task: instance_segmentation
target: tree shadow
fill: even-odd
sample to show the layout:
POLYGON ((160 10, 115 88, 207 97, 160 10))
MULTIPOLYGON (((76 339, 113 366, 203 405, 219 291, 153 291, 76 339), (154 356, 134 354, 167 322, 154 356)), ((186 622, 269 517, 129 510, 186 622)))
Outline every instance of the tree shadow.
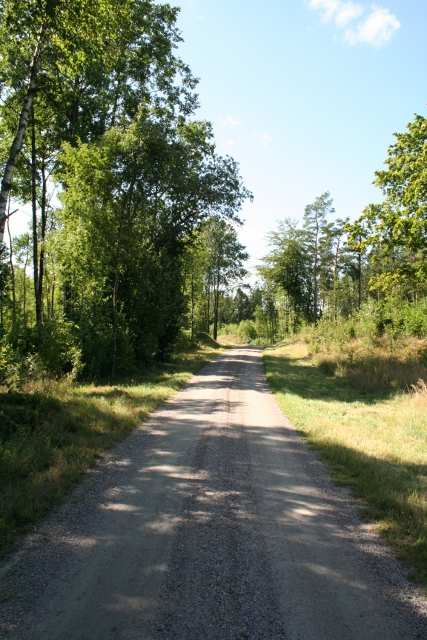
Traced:
MULTIPOLYGON (((396 585, 398 568, 371 545, 357 546, 354 533, 359 527, 348 505, 348 496, 330 485, 322 464, 291 428, 276 423, 269 427, 252 422, 244 427, 234 418, 241 408, 236 401, 229 407, 223 398, 201 399, 190 393, 165 405, 143 430, 136 430, 116 451, 108 466, 93 470, 63 509, 54 529, 43 528, 21 558, 17 568, 19 590, 14 600, 34 603, 40 621, 45 615, 46 625, 32 630, 38 637, 103 639, 116 636, 149 638, 153 640, 203 638, 209 640, 255 638, 282 639, 301 636, 308 640, 331 637, 354 638, 354 629, 363 640, 412 638, 412 628, 426 629, 426 620, 401 600, 396 585)), ((396 464, 387 462, 381 469, 387 479, 396 473, 396 464)), ((358 464, 374 468, 378 461, 359 454, 358 464)), ((348 450, 341 454, 350 457, 355 453, 348 450)))

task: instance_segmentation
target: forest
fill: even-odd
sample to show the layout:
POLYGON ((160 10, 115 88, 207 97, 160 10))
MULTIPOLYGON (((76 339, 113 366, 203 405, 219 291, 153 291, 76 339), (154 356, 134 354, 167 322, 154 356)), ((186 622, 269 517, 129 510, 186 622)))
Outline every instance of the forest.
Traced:
MULTIPOLYGON (((212 123, 198 118, 197 80, 178 52, 182 37, 177 25, 178 8, 151 0, 27 0, 0 0, 0 478, 6 479, 1 496, 0 532, 4 533, 5 547, 50 509, 100 453, 124 436, 223 347, 245 344, 264 347, 304 344, 304 356, 317 366, 296 383, 297 370, 286 370, 297 386, 349 383, 363 395, 350 396, 356 402, 368 394, 414 393, 426 398, 427 354, 427 118, 416 114, 403 131, 396 134, 385 152, 385 163, 372 178, 382 194, 379 202, 368 204, 355 220, 334 208, 333 195, 327 190, 272 230, 266 229, 270 248, 254 274, 247 273, 248 252, 240 239, 243 206, 254 198, 233 156, 218 154, 212 123), (28 231, 14 236, 9 225, 20 215, 31 219, 28 231)), ((274 354, 266 357, 267 372, 282 390, 283 375, 274 354)))
POLYGON ((18 386, 36 372, 56 376, 113 377, 169 355, 183 329, 193 325, 195 298, 200 299, 200 282, 191 279, 195 264, 206 273, 204 287, 209 289, 207 314, 216 334, 219 295, 224 283, 242 272, 245 255, 236 235, 239 209, 250 193, 244 186, 235 160, 216 154, 211 124, 194 118, 197 106, 196 79, 175 52, 180 39, 176 26, 176 8, 138 0, 125 2, 2 2, 1 109, 1 163, 3 170, 0 203, 2 234, 0 321, 1 340, 0 381, 8 387, 18 386), (9 232, 9 218, 20 215, 24 206, 31 208, 31 231, 13 239, 9 232))

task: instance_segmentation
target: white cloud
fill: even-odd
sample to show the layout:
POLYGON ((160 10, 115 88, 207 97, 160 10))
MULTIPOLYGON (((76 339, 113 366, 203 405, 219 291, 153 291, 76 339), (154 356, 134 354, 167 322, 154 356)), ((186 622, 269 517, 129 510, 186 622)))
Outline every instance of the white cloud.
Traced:
POLYGON ((312 9, 320 11, 324 20, 327 21, 331 20, 341 4, 341 0, 309 0, 309 5, 312 9))
POLYGON ((362 15, 364 11, 363 7, 359 4, 351 2, 343 2, 340 6, 334 17, 335 22, 338 27, 343 27, 355 19, 362 15))
POLYGON ((360 4, 351 1, 335 0, 309 0, 309 4, 310 8, 320 11, 323 21, 333 21, 337 26, 342 27, 361 15, 364 9, 360 4))
POLYGON ((378 47, 385 45, 390 40, 393 35, 400 27, 400 23, 396 16, 387 9, 379 7, 372 7, 370 14, 355 27, 347 29, 345 33, 345 38, 348 43, 352 45, 363 43, 378 47))
POLYGON ((240 126, 241 122, 240 119, 232 115, 228 114, 223 118, 222 123, 224 126, 229 127, 236 127, 240 126))
POLYGON ((308 0, 308 6, 312 9, 318 11, 324 21, 334 23, 338 29, 345 29, 344 38, 348 44, 355 45, 360 43, 378 47, 382 46, 388 42, 392 36, 400 27, 400 23, 397 18, 389 9, 373 5, 369 10, 361 4, 350 0, 308 0))

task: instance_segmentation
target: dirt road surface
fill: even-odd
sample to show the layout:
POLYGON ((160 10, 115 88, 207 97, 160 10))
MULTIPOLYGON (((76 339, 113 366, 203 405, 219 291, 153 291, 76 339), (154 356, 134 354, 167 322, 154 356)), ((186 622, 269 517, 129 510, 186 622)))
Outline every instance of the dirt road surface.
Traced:
POLYGON ((259 349, 231 349, 208 366, 91 472, 63 507, 44 522, 18 552, 0 566, 0 638, 30 640, 279 640, 404 640, 427 637, 426 607, 422 597, 406 581, 403 570, 381 543, 357 518, 348 492, 333 487, 323 466, 282 414, 267 387, 259 349))

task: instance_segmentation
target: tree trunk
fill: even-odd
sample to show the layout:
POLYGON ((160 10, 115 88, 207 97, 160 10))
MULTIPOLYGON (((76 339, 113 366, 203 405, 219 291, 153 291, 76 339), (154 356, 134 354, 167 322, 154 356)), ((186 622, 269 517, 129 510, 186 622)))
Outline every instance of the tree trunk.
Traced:
POLYGON ((9 199, 8 206, 7 227, 9 242, 9 262, 11 275, 12 287, 12 325, 15 329, 16 321, 16 285, 15 272, 13 262, 13 254, 12 239, 10 231, 9 219, 10 207, 10 196, 9 199))
POLYGON ((42 315, 39 294, 39 271, 38 248, 38 232, 37 209, 37 170, 36 147, 35 122, 34 111, 33 105, 31 105, 31 189, 32 211, 32 223, 33 257, 33 278, 36 319, 36 327, 40 333, 42 322, 42 315))
POLYGON ((219 302, 219 276, 217 273, 216 281, 214 284, 214 318, 213 335, 213 339, 217 341, 218 329, 218 324, 219 302))
POLYGON ((191 278, 191 342, 195 341, 194 340, 194 310, 195 305, 194 284, 194 274, 192 269, 191 278))
POLYGON ((26 279, 26 270, 28 265, 29 259, 29 253, 27 249, 26 260, 25 258, 23 277, 23 314, 24 328, 26 328, 27 324, 27 320, 26 299, 27 282, 26 279))
POLYGON ((118 344, 118 336, 117 313, 117 302, 119 282, 119 276, 117 270, 114 277, 114 282, 113 286, 112 295, 113 317, 112 356, 111 376, 113 380, 116 374, 117 366, 118 344))
POLYGON ((319 248, 319 228, 318 215, 316 212, 316 232, 315 241, 314 270, 314 274, 313 291, 314 295, 313 304, 313 318, 315 322, 317 322, 318 316, 318 270, 319 258, 318 254, 319 248))
POLYGON ((41 226, 40 231, 39 254, 38 280, 37 297, 38 298, 36 306, 39 312, 38 321, 40 327, 43 323, 43 301, 44 283, 45 261, 45 244, 47 221, 47 200, 46 196, 47 192, 47 185, 45 164, 42 160, 41 172, 42 182, 41 205, 40 209, 41 213, 41 226))
POLYGON ((209 336, 210 332, 210 298, 211 294, 210 287, 210 282, 208 279, 208 284, 206 290, 206 332, 209 336))
POLYGON ((12 184, 13 175, 16 164, 23 145, 24 137, 31 114, 33 104, 34 96, 37 90, 37 82, 40 63, 40 56, 45 28, 43 28, 37 43, 30 66, 28 87, 23 101, 18 123, 17 129, 8 154, 3 173, 0 191, 0 244, 3 244, 6 218, 6 207, 12 184))
POLYGON ((358 309, 360 310, 362 302, 362 255, 361 250, 359 250, 358 257, 358 309))
POLYGON ((53 320, 55 316, 54 306, 55 296, 55 287, 56 283, 55 272, 53 275, 51 290, 50 303, 51 303, 50 308, 50 319, 53 320))
POLYGON ((336 252, 335 250, 334 263, 333 289, 334 299, 334 321, 336 321, 338 313, 337 312, 337 292, 338 270, 339 255, 340 245, 340 239, 337 239, 336 252))

